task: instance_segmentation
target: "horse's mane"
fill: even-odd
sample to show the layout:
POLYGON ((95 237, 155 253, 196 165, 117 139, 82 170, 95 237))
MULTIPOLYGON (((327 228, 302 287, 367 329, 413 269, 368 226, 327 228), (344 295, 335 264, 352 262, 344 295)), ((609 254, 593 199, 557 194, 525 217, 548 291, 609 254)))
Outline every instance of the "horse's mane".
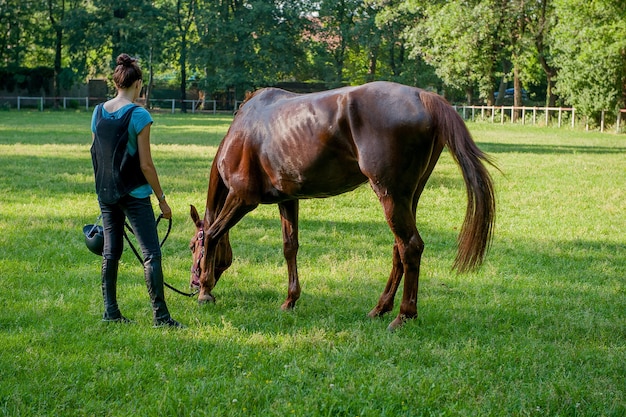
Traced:
POLYGON ((244 99, 242 103, 242 105, 244 104, 250 99, 254 96, 260 91, 263 89, 256 89, 258 90, 250 91, 251 90, 246 91, 244 99))
POLYGON ((248 90, 245 93, 244 99, 239 106, 238 110, 242 108, 245 104, 253 98, 263 93, 269 94, 263 98, 273 101, 279 97, 285 95, 291 96, 299 94, 288 91, 280 88, 272 87, 263 87, 265 88, 260 88, 253 91, 248 90))

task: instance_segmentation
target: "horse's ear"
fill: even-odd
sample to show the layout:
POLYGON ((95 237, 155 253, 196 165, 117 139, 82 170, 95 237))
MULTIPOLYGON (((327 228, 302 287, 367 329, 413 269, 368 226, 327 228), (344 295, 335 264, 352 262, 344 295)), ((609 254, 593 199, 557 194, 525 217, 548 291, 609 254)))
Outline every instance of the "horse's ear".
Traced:
POLYGON ((199 215, 194 205, 190 205, 190 214, 193 221, 195 225, 199 227, 200 221, 199 215))

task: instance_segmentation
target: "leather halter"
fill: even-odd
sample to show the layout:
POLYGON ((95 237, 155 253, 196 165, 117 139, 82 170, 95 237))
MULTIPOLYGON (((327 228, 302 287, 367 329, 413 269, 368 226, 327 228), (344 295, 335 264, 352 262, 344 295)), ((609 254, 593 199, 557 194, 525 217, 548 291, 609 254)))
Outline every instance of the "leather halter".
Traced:
POLYGON ((195 246, 199 241, 200 245, 200 254, 197 258, 196 262, 193 263, 191 269, 191 273, 194 278, 191 283, 191 287, 196 289, 200 287, 201 264, 202 260, 204 257, 204 232, 202 228, 197 232, 195 239, 194 246, 191 248, 192 252, 195 248, 195 246))

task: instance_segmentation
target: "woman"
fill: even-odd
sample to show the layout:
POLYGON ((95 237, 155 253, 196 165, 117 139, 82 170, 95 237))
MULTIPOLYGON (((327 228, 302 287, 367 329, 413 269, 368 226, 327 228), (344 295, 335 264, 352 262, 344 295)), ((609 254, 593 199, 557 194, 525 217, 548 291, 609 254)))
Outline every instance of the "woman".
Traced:
POLYGON ((91 130, 93 134, 91 151, 99 203, 102 215, 104 239, 102 270, 102 290, 104 301, 103 321, 129 323, 128 319, 121 314, 116 297, 116 287, 119 260, 123 250, 124 222, 128 219, 142 251, 144 259, 144 275, 153 308, 153 322, 155 326, 184 327, 171 317, 165 301, 160 247, 150 195, 154 192, 164 218, 169 219, 172 213, 160 184, 150 151, 150 128, 153 121, 148 111, 134 104, 142 89, 142 72, 135 59, 123 53, 117 57, 113 78, 117 91, 116 97, 97 106, 93 113, 91 130))

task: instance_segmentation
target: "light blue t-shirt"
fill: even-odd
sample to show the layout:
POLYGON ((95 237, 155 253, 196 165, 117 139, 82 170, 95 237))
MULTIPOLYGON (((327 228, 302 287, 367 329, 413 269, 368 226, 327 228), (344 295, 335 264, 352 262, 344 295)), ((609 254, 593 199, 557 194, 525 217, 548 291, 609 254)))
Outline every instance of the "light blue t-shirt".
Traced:
MULTIPOLYGON (((129 137, 127 147, 128 153, 133 156, 137 151, 137 135, 149 124, 153 123, 153 119, 148 111, 142 107, 137 107, 132 114, 129 126, 129 137)), ((100 106, 102 110, 102 117, 106 118, 121 119, 134 104, 129 104, 110 114, 103 106, 100 106)), ((153 191, 149 184, 140 186, 130 192, 130 195, 136 198, 144 198, 150 196, 153 191)), ((95 133, 96 127, 96 110, 99 108, 96 106, 92 115, 91 129, 93 133, 95 133)))

